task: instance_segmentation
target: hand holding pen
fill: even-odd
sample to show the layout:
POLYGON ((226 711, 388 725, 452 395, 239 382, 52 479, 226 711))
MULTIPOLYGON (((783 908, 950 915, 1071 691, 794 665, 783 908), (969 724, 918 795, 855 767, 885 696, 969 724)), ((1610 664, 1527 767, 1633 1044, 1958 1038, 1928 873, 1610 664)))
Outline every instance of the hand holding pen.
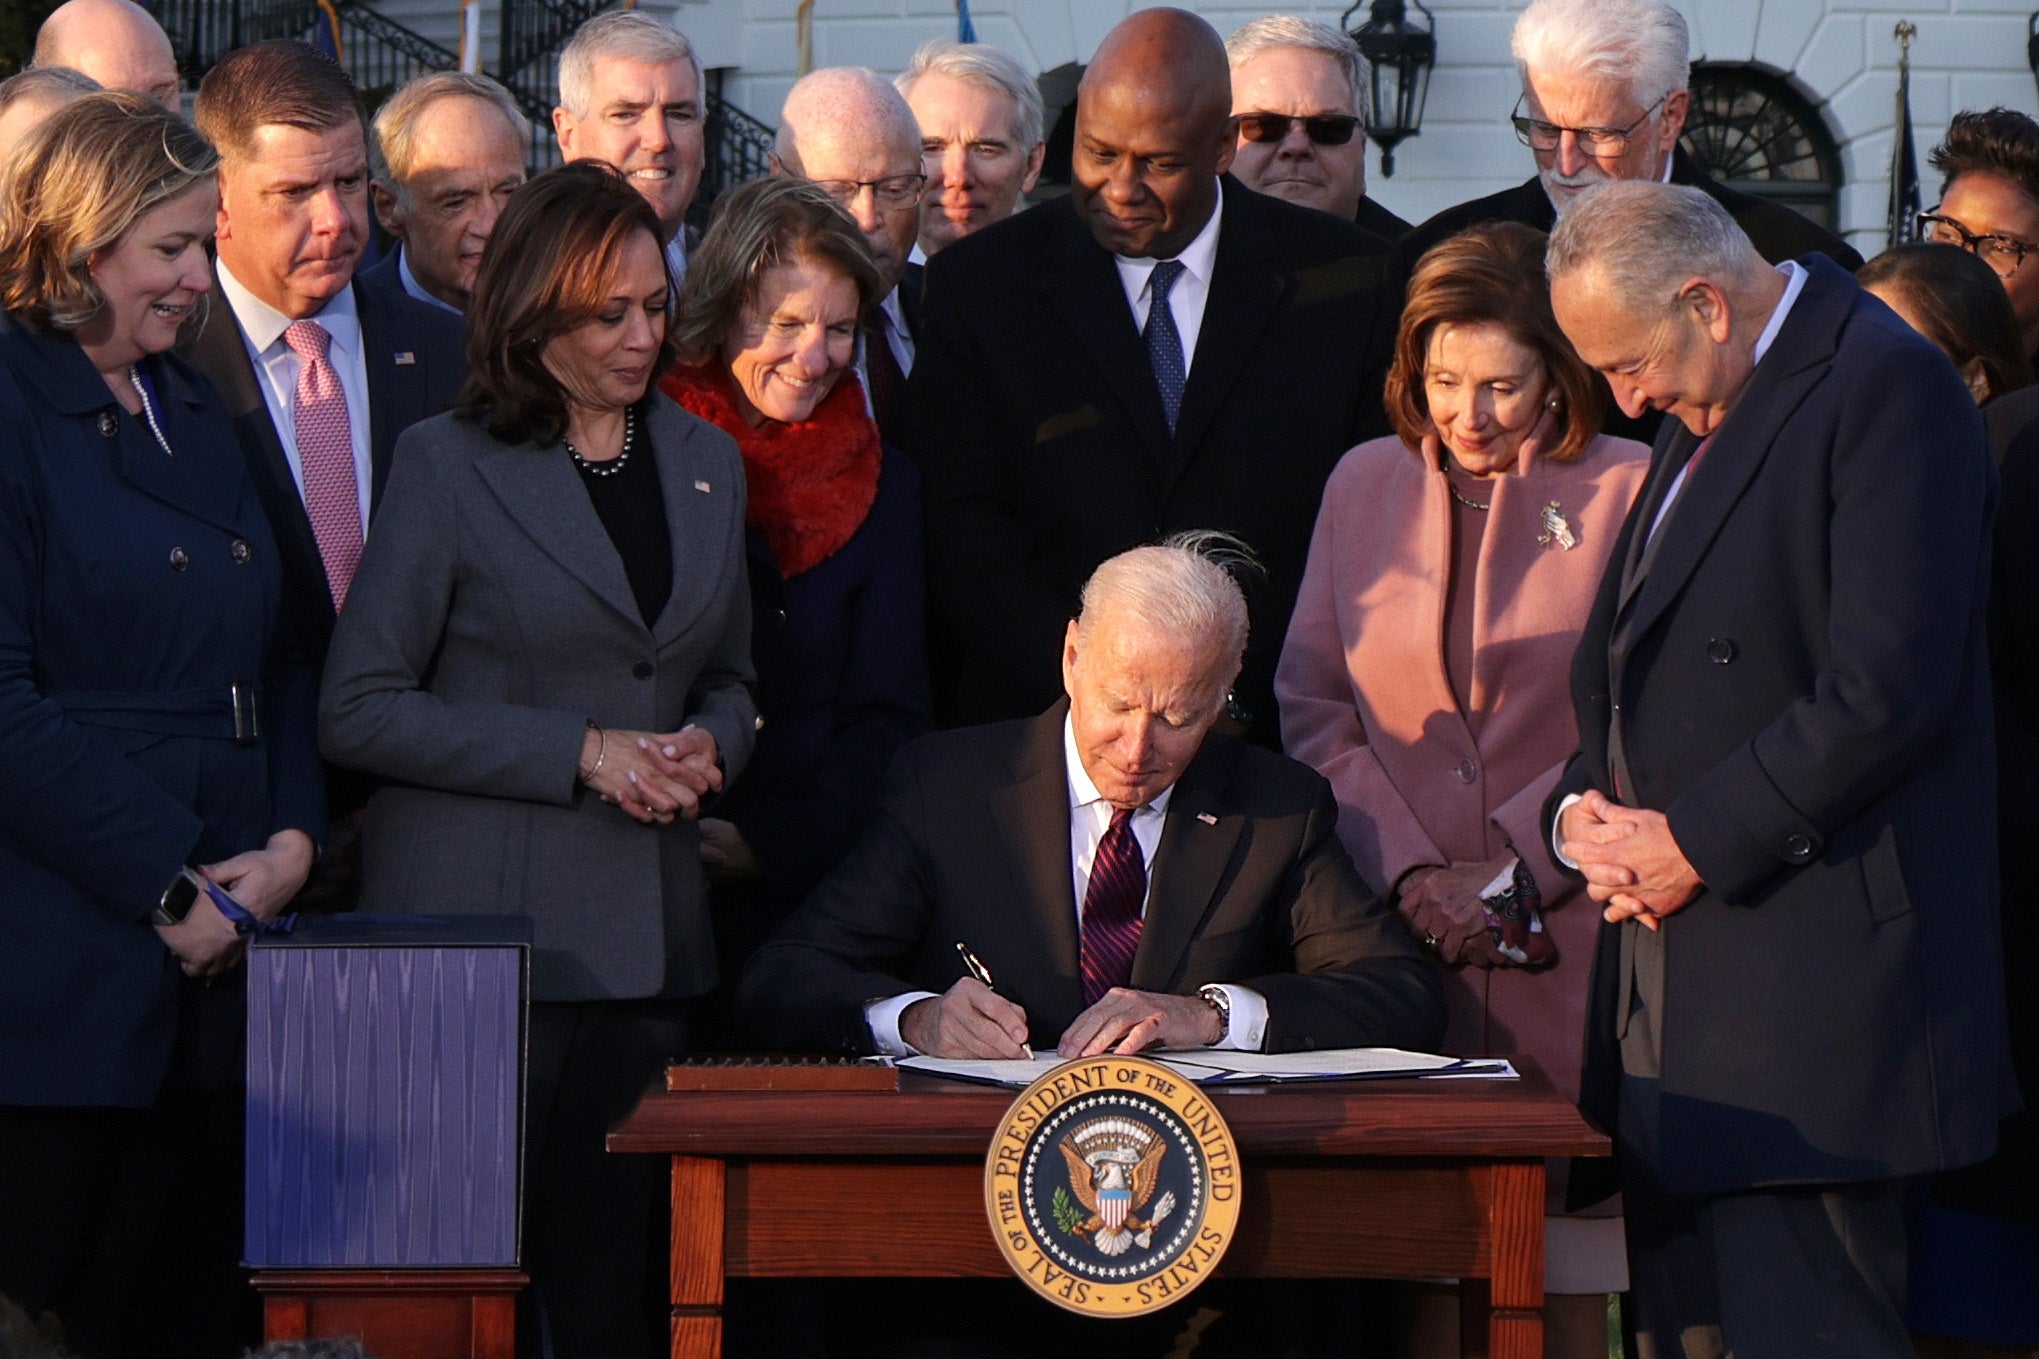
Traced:
POLYGON ((1023 1008, 994 991, 989 972, 960 941, 956 945, 968 971, 944 995, 916 1001, 900 1015, 899 1036, 919 1053, 945 1058, 1015 1060, 1034 1057, 1028 1042, 1028 1022, 1023 1008))

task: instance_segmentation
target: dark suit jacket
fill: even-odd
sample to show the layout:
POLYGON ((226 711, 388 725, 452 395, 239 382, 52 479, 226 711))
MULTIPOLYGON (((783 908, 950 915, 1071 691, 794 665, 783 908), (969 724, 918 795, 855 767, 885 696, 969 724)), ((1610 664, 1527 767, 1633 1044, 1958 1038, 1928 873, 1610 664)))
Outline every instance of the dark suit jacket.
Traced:
MULTIPOLYGON (((1669 421, 1576 651, 1571 684, 1582 746, 1546 807, 1546 827, 1564 793, 1611 788, 1610 724, 1621 722, 1626 802, 1660 810, 1706 888, 1663 927, 1661 1126, 1653 1166, 1671 1192, 1714 1193, 1769 1183, 1881 1180, 1967 1163, 1989 1154, 2006 1091, 1994 832, 1994 777, 1984 616, 1995 478, 1972 399, 1945 359, 1827 259, 1807 256, 1811 278, 1660 530, 1650 566, 1623 606, 1622 569, 1636 534, 1654 518, 1693 435, 1669 421)), ((1627 1015, 1620 942, 1633 923, 1602 930, 1594 973, 1585 1103, 1612 1127, 1618 1090, 1617 1026, 1627 1015)))
POLYGON ((948 724, 1031 715, 1056 699, 1062 634, 1089 574, 1105 558, 1179 528, 1224 528, 1246 539, 1269 569, 1267 583, 1249 590, 1252 635, 1238 690, 1263 744, 1278 745, 1271 676, 1301 575, 1324 482, 1344 451, 1386 430, 1380 391, 1399 316, 1400 287, 1387 246, 1349 222, 1250 191, 1227 175, 1214 278, 1173 438, 1111 254, 1099 247, 1067 198, 1043 204, 949 246, 929 263, 922 338, 909 387, 908 448, 925 473, 938 717, 948 724))
MULTIPOLYGON (((964 972, 954 943, 965 940, 1028 1017, 1033 1046, 1050 1049, 1083 1008, 1071 866, 1069 794, 1063 740, 1066 700, 1036 718, 932 735, 900 752, 877 826, 754 959, 741 980, 740 1005, 756 1036, 774 1047, 868 1052, 872 1045, 863 1011, 868 1002, 912 989, 946 991, 964 972)), ((1230 738, 1211 735, 1177 782, 1151 872, 1150 897, 1130 982, 1137 989, 1186 994, 1209 982, 1239 983, 1267 997, 1269 1051, 1364 1045, 1428 1048, 1442 1036, 1442 986, 1402 925, 1362 884, 1336 837, 1336 807, 1327 784, 1305 766, 1230 738)))
POLYGON ((180 864, 215 862, 262 846, 275 831, 295 827, 321 840, 325 815, 312 725, 317 676, 283 645, 278 557, 258 499, 210 383, 170 354, 148 361, 170 458, 140 420, 123 413, 76 342, 0 316, 0 820, 0 1106, 149 1106, 158 1096, 182 1024, 185 1055, 231 1069, 236 1059, 235 980, 208 992, 221 1041, 194 1052, 176 965, 148 918, 180 864), (237 746, 229 690, 237 682, 263 695, 261 737, 237 746))
MULTIPOLYGON (((1730 189, 1704 172, 1681 147, 1674 149, 1671 183, 1697 188, 1724 206, 1764 258, 1775 264, 1811 253, 1821 253, 1851 272, 1863 265, 1862 257, 1850 246, 1790 207, 1730 189)), ((1422 254, 1443 240, 1472 226, 1493 221, 1513 221, 1550 233, 1557 216, 1539 177, 1535 176, 1513 188, 1442 211, 1401 238, 1398 251, 1404 270, 1412 270, 1422 254)), ((1665 420, 1660 412, 1646 411, 1640 418, 1628 418, 1609 400, 1605 434, 1651 444, 1665 420)))
POLYGON ((1357 225, 1391 243, 1397 241, 1412 229, 1410 224, 1383 207, 1369 196, 1363 196, 1355 218, 1357 225))
MULTIPOLYGON (((283 555, 286 605, 314 664, 322 666, 336 616, 322 559, 233 310, 217 290, 204 326, 185 354, 219 388, 283 555)), ((353 291, 363 334, 370 410, 371 514, 379 507, 397 435, 412 424, 449 409, 458 396, 467 373, 462 319, 387 287, 372 284, 357 278, 353 291)), ((387 270, 395 283, 395 251, 374 268, 387 270)))

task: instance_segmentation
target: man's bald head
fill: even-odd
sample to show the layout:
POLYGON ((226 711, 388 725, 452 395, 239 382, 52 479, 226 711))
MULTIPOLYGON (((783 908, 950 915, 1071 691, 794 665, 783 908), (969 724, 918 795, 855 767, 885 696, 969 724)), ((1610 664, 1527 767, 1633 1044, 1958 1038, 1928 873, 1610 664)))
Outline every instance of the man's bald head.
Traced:
POLYGON ((1098 48, 1078 89, 1071 192, 1095 238, 1106 250, 1124 256, 1171 258, 1188 245, 1208 222, 1217 200, 1217 176, 1231 164, 1235 140, 1228 61, 1221 38, 1205 20, 1186 11, 1159 7, 1137 12, 1112 29, 1098 48))
POLYGON ((887 294, 899 283, 919 226, 924 183, 919 128, 905 99, 891 83, 868 67, 836 67, 814 71, 794 84, 782 108, 774 159, 779 173, 820 183, 856 220, 876 258, 887 294))
POLYGON ((171 44, 160 25, 145 9, 129 0, 67 0, 47 17, 38 32, 32 63, 38 67, 67 67, 90 77, 105 88, 143 94, 171 112, 180 112, 181 85, 171 44))

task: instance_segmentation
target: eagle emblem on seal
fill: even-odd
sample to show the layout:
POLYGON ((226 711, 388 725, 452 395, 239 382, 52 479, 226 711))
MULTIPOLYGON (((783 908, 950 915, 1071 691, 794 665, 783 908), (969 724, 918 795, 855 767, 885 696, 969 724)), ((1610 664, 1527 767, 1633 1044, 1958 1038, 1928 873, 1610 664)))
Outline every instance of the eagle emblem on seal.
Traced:
POLYGON ((1158 1132, 1130 1119, 1108 1116, 1092 1120, 1072 1129, 1058 1144, 1068 1165, 1071 1189, 1089 1216, 1058 1211, 1059 1224, 1069 1233, 1088 1240, 1105 1256, 1118 1256, 1133 1246, 1149 1249, 1153 1232, 1175 1209, 1175 1194, 1165 1191, 1145 1218, 1140 1217, 1153 1197, 1167 1147, 1158 1132))

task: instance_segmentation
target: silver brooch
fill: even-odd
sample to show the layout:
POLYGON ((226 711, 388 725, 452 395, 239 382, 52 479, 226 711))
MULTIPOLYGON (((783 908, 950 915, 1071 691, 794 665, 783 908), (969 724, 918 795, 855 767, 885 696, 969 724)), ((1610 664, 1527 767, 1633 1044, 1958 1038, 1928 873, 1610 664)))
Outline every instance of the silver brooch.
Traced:
POLYGON ((1537 538, 1538 545, 1548 547, 1554 542, 1563 549, 1569 550, 1577 547, 1577 539, 1561 511, 1560 502, 1554 500, 1546 503, 1541 512, 1541 523, 1543 531, 1537 538))

